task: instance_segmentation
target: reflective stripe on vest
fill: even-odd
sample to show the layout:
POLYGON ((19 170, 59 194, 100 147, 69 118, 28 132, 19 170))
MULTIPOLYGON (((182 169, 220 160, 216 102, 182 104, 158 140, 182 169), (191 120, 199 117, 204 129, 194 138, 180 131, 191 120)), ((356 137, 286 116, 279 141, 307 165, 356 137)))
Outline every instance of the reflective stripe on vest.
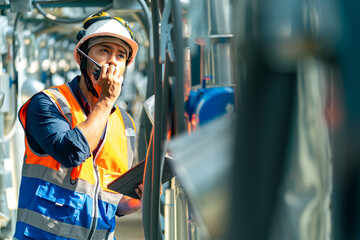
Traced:
POLYGON ((68 106, 69 106, 65 97, 61 94, 57 88, 51 88, 47 90, 44 90, 44 93, 48 95, 49 97, 55 104, 59 110, 65 117, 68 121, 71 126, 73 126, 72 121, 72 115, 71 111, 68 106), (52 94, 53 96, 49 95, 52 94), (55 97, 56 101, 54 99, 55 97))
MULTIPOLYGON (((30 220, 34 225, 27 227, 29 237, 33 237, 30 229, 33 227, 42 229, 45 225, 48 232, 57 236, 55 237, 62 237, 67 239, 71 238, 72 239, 85 239, 88 233, 88 229, 80 226, 76 226, 58 221, 54 220, 50 221, 42 215, 27 209, 18 209, 18 216, 22 216, 16 221, 27 222, 30 220)), ((104 230, 99 230, 94 233, 93 239, 103 239, 114 240, 114 232, 110 233, 104 230)))

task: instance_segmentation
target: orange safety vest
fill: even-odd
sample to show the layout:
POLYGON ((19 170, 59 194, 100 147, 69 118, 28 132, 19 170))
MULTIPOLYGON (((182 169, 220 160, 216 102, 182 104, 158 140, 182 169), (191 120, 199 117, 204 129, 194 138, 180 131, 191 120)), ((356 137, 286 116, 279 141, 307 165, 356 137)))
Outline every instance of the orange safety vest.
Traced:
MULTIPOLYGON (((29 237, 36 239, 42 239, 46 236, 51 240, 55 235, 57 239, 112 239, 115 227, 115 212, 122 195, 108 189, 107 185, 126 171, 131 167, 134 153, 135 135, 135 125, 131 117, 123 110, 117 107, 115 111, 110 115, 106 127, 104 139, 95 157, 92 155, 77 167, 67 168, 48 155, 40 155, 32 150, 25 136, 25 152, 19 198, 18 218, 14 239, 25 239, 29 237)), ((42 91, 55 103, 58 109, 67 120, 71 128, 75 128, 78 124, 86 120, 86 116, 68 85, 66 84, 42 91)), ((26 118, 29 101, 20 108, 19 117, 24 129, 26 129, 26 118)))

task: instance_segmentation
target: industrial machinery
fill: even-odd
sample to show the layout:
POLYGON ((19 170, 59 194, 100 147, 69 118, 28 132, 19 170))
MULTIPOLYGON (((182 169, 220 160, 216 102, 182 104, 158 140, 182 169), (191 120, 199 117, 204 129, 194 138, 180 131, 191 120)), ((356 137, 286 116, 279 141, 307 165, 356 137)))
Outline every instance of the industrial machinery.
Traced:
POLYGON ((139 50, 135 61, 128 70, 125 84, 117 104, 132 114, 137 126, 136 163, 145 159, 142 219, 143 238, 147 240, 269 239, 328 240, 358 239, 360 234, 357 224, 360 218, 359 205, 359 181, 360 105, 357 56, 360 54, 358 20, 359 3, 355 0, 150 0, 0 0, 0 239, 12 239, 16 221, 18 194, 24 150, 24 134, 18 120, 18 109, 34 94, 49 87, 68 82, 81 72, 72 56, 81 21, 91 14, 104 10, 127 20, 133 29, 139 50), (177 176, 161 187, 160 181, 166 154, 173 159, 171 166, 177 176))

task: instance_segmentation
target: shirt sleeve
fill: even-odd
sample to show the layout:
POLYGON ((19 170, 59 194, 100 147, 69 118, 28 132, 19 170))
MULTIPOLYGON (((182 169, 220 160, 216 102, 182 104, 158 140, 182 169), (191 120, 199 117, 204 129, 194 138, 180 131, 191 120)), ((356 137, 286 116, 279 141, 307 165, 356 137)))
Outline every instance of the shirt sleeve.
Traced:
POLYGON ((81 131, 77 128, 72 129, 68 122, 48 96, 43 93, 39 93, 30 100, 27 112, 26 125, 26 131, 25 131, 29 144, 34 151, 40 154, 48 154, 56 160, 66 167, 75 167, 79 165, 91 155, 88 143, 81 131))

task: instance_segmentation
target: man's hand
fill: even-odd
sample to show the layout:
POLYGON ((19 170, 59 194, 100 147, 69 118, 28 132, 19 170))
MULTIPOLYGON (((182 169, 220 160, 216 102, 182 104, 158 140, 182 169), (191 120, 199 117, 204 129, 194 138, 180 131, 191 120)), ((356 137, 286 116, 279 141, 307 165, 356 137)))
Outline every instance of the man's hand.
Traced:
POLYGON ((98 89, 99 91, 100 99, 106 99, 111 102, 114 103, 117 99, 119 96, 121 92, 121 88, 123 79, 122 75, 123 73, 120 69, 120 68, 112 64, 104 64, 101 69, 100 74, 98 81, 93 81, 94 85, 94 87, 98 89))
MULTIPOLYGON (((140 183, 136 189, 135 187, 135 191, 141 200, 142 200, 143 194, 143 183, 141 183, 141 185, 140 183)), ((162 184, 160 187, 160 195, 162 195, 162 184)))
MULTIPOLYGON (((124 195, 120 201, 118 205, 117 211, 116 213, 118 216, 125 215, 135 212, 140 209, 142 205, 143 191, 143 183, 140 183, 135 190, 140 199, 140 200, 129 197, 124 195)), ((162 186, 161 184, 160 191, 160 196, 162 193, 162 186)))

